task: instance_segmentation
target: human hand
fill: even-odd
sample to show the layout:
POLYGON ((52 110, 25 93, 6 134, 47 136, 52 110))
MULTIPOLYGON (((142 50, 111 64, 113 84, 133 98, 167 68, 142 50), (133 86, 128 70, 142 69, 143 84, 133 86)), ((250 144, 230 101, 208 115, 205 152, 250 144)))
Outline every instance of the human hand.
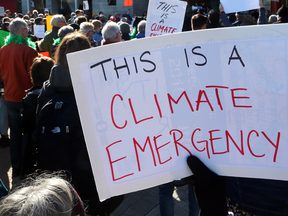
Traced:
POLYGON ((259 7, 262 8, 263 7, 263 3, 262 0, 259 0, 259 7))
POLYGON ((224 176, 219 176, 208 168, 196 156, 192 155, 187 158, 187 163, 189 167, 193 173, 195 177, 195 192, 200 210, 200 216, 224 216, 228 215, 226 200, 226 182, 224 176))
MULTIPOLYGON (((219 5, 220 14, 222 12, 224 12, 224 8, 221 2, 219 5)), ((258 0, 260 1, 262 0, 258 0)))

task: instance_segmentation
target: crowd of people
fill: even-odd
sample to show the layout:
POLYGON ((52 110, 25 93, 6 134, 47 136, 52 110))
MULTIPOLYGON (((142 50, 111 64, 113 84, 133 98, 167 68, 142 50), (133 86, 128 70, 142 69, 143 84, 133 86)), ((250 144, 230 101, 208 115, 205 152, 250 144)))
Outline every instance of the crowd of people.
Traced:
MULTIPOLYGON (((6 16, 2 18, 1 30, 9 32, 9 36, 5 37, 5 44, 0 50, 0 69, 1 83, 0 112, 0 147, 4 148, 10 145, 10 153, 13 178, 19 177, 23 179, 38 170, 51 172, 65 170, 67 175, 71 175, 71 184, 58 175, 43 175, 33 178, 28 178, 30 182, 6 196, 0 201, 0 216, 13 215, 84 215, 87 211, 89 215, 108 215, 119 206, 123 200, 123 196, 114 197, 103 202, 99 200, 90 162, 81 125, 69 71, 66 54, 95 47, 145 38, 146 18, 146 11, 142 16, 122 14, 109 15, 107 20, 102 11, 89 17, 83 11, 77 9, 68 20, 61 14, 54 15, 51 19, 52 30, 46 32, 44 38, 39 38, 34 35, 33 25, 47 25, 46 21, 49 11, 40 14, 35 10, 24 15, 17 13, 11 15, 10 11, 6 9, 6 16), (85 208, 83 200, 89 200, 89 208, 85 208), (42 56, 40 52, 49 52, 48 57, 42 56), (8 126, 10 130, 10 140, 8 134, 8 126)), ((174 211, 172 194, 175 187, 189 183, 189 216, 221 215, 228 215, 227 199, 236 202, 241 210, 238 215, 246 214, 242 210, 257 215, 288 215, 287 197, 288 191, 287 182, 267 180, 220 177, 211 171, 196 157, 190 156, 187 163, 195 175, 190 178, 172 182, 159 186, 159 195, 160 213, 164 216, 174 215, 174 211), (273 205, 263 205, 268 199, 273 199, 273 205), (255 197, 255 192, 263 195, 255 197), (265 201, 253 201, 260 198, 265 201), (249 192, 253 187, 254 193, 249 192), (252 201, 246 198, 253 197, 252 201)), ((192 31, 213 28, 233 27, 260 24, 284 23, 288 22, 288 7, 282 6, 276 14, 268 14, 264 7, 261 0, 259 0, 259 10, 226 14, 222 4, 219 5, 219 11, 208 6, 204 3, 193 6, 187 6, 183 27, 183 31, 192 31)), ((0 180, 0 194, 6 195, 7 191, 0 180)), ((234 206, 228 210, 235 210, 234 206)))

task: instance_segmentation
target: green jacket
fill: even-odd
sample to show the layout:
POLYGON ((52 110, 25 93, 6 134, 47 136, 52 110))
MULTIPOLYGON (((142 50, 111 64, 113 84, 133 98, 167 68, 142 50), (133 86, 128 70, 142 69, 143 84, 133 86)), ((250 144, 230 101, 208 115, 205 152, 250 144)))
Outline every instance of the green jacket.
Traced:
POLYGON ((53 26, 52 31, 46 35, 45 35, 43 43, 43 46, 45 51, 49 51, 49 56, 52 57, 52 46, 54 42, 53 38, 54 39, 60 38, 58 36, 58 30, 61 28, 53 26))

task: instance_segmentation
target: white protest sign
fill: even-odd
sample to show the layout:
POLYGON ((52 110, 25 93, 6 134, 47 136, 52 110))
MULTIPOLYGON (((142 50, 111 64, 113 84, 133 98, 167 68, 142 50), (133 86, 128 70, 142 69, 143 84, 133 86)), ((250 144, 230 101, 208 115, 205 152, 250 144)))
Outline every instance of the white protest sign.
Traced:
POLYGON ((191 175, 186 163, 187 157, 191 154, 198 156, 208 167, 219 175, 288 180, 288 134, 287 107, 288 103, 287 90, 288 25, 279 24, 231 28, 210 29, 143 39, 122 43, 98 47, 67 55, 75 95, 87 146, 98 191, 101 200, 114 196, 148 188, 191 175))
POLYGON ((0 16, 5 16, 5 12, 4 7, 0 7, 0 16))
POLYGON ((31 1, 31 7, 34 7, 34 3, 35 2, 31 1))
POLYGON ((89 5, 88 1, 83 1, 83 10, 89 10, 89 5))
POLYGON ((145 37, 149 37, 167 34, 170 34, 183 31, 182 30, 187 2, 183 1, 173 0, 164 1, 158 0, 151 0, 149 1, 148 10, 148 14, 145 31, 145 37))
POLYGON ((35 36, 39 38, 44 38, 45 34, 45 25, 35 25, 33 26, 34 34, 35 36))
POLYGON ((237 12, 250 10, 255 9, 259 9, 259 0, 221 0, 221 2, 224 8, 226 14, 227 13, 232 13, 237 12))

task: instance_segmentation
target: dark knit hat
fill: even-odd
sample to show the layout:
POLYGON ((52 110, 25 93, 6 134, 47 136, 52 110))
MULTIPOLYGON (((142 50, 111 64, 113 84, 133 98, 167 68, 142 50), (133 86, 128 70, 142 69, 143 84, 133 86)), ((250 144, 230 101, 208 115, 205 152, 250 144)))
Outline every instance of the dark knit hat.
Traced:
POLYGON ((278 11, 277 10, 277 15, 279 15, 281 17, 288 17, 288 8, 286 6, 282 5, 281 9, 280 7, 278 11))

